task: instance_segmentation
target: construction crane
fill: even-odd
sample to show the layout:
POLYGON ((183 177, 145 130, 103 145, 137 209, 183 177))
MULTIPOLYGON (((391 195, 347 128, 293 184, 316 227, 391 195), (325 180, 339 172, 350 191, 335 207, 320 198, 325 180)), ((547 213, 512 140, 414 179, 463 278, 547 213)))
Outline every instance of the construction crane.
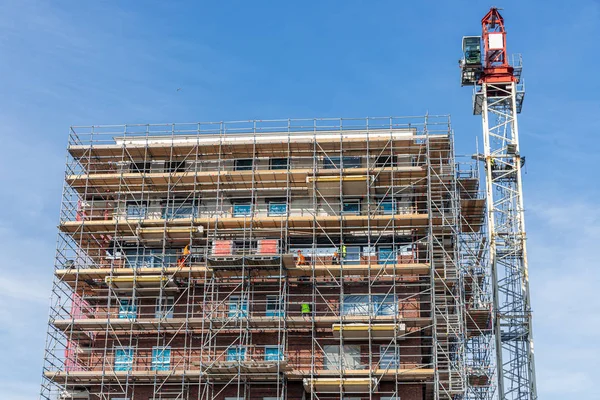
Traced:
POLYGON ((489 264, 493 305, 492 319, 495 350, 497 393, 501 400, 537 400, 527 254, 521 172, 525 159, 521 153, 519 144, 517 116, 521 111, 525 92, 521 77, 522 65, 520 56, 514 56, 509 63, 506 48, 506 34, 504 20, 497 8, 492 8, 482 19, 482 36, 463 37, 463 57, 460 61, 462 86, 474 86, 473 113, 482 116, 484 153, 474 157, 485 163, 486 210, 488 222, 489 264))

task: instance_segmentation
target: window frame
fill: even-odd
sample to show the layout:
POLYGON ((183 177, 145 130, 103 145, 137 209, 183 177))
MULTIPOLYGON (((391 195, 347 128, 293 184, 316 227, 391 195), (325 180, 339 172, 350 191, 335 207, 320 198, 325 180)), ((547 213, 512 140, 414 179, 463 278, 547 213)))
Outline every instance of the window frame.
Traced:
POLYGON ((244 200, 246 201, 232 201, 232 216, 235 217, 248 217, 252 215, 252 201, 248 200, 244 200), (247 212, 242 213, 238 211, 236 211, 236 207, 240 207, 238 206, 246 206, 248 207, 247 212))
POLYGON ((282 297, 278 295, 266 295, 265 315, 268 317, 284 317, 285 313, 283 301, 282 297), (274 308, 270 309, 270 306, 275 306, 274 308))
POLYGON ((180 200, 174 199, 170 201, 165 201, 161 202, 162 218, 169 220, 191 218, 195 218, 197 214, 197 208, 195 205, 193 200, 180 200), (189 212, 183 213, 180 211, 189 209, 189 212))
POLYGON ((378 265, 397 264, 397 257, 398 259, 397 249, 394 248, 394 246, 387 245, 377 246, 377 261, 378 265), (381 257, 382 253, 389 251, 388 255, 385 259, 381 257))
POLYGON ((389 344, 387 345, 381 344, 379 350, 379 361, 378 363, 379 369, 389 369, 387 368, 396 369, 400 368, 400 345, 389 344), (384 364, 384 357, 386 358, 390 357, 391 359, 384 364), (387 351, 391 348, 392 350, 391 352, 387 351))
POLYGON ((247 353, 247 346, 243 345, 234 345, 227 349, 227 353, 226 360, 228 362, 238 362, 245 361, 247 353), (234 352, 232 354, 232 351, 236 351, 234 352))
POLYGON ((113 371, 133 371, 133 363, 135 356, 135 346, 114 346, 114 354, 113 371), (123 351, 127 350, 127 353, 123 353, 122 355, 125 359, 125 361, 120 360, 119 352, 123 352, 123 351), (124 365, 126 367, 121 367, 124 365))
POLYGON ((164 172, 169 173, 185 172, 187 169, 187 164, 186 160, 166 160, 164 163, 164 172))
POLYGON ((171 346, 153 346, 152 348, 151 371, 166 371, 170 370, 171 358, 171 346))
POLYGON ((130 200, 126 202, 125 211, 126 219, 145 219, 147 215, 148 209, 148 205, 142 201, 130 200), (135 209, 138 211, 134 213, 130 211, 135 209))
POLYGON ((379 208, 382 215, 393 215, 397 214, 397 209, 398 211, 397 203, 398 205, 397 199, 381 199, 379 208), (387 211, 385 205, 389 205, 387 204, 391 205, 391 208, 387 211))
POLYGON ((252 171, 254 167, 254 159, 252 158, 245 158, 243 159, 235 159, 234 164, 234 170, 237 171, 252 171), (249 161, 249 165, 241 165, 244 164, 249 161))
POLYGON ((130 165, 130 172, 137 173, 150 173, 152 169, 152 161, 132 161, 130 165))
POLYGON ((284 200, 268 200, 267 205, 267 215, 270 216, 286 216, 288 213, 288 203, 284 200), (282 206, 286 209, 283 211, 272 211, 271 208, 273 206, 282 206))
POLYGON ((138 316, 138 303, 137 298, 128 297, 126 298, 118 298, 119 308, 118 319, 136 320, 138 316), (125 301, 128 304, 124 304, 125 301))
POLYGON ((342 200, 341 203, 341 214, 344 215, 361 215, 361 199, 349 199, 347 200, 342 200), (347 204, 352 204, 357 206, 357 211, 349 211, 345 210, 345 208, 347 204))
POLYGON ((269 166, 270 170, 286 170, 288 169, 290 164, 289 162, 289 158, 285 157, 277 157, 275 158, 270 158, 269 162, 269 166), (283 161, 281 160, 285 161, 285 165, 279 165, 274 163, 274 161, 283 161))
POLYGON ((327 156, 327 155, 323 158, 322 169, 349 169, 362 168, 362 157, 358 156, 327 156))
POLYGON ((155 319, 169 319, 174 317, 174 312, 175 300, 174 296, 165 296, 156 298, 155 307, 155 319))
POLYGON ((227 316, 230 318, 248 318, 248 298, 243 301, 241 295, 233 295, 229 297, 228 306, 228 311, 227 316))
POLYGON ((268 345, 264 346, 264 361, 275 361, 275 362, 284 360, 284 355, 282 351, 280 346, 274 345, 268 345), (273 349, 277 351, 277 353, 275 354, 267 354, 267 350, 273 350, 273 349))
POLYGON ((388 154, 380 154, 375 160, 375 168, 386 168, 393 167, 397 166, 398 162, 398 157, 396 154, 392 155, 388 154))

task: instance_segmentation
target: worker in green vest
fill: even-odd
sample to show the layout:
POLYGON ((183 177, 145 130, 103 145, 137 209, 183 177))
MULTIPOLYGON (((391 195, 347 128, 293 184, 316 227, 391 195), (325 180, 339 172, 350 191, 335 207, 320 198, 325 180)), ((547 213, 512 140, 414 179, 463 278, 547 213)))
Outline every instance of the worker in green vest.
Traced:
POLYGON ((302 316, 311 314, 311 307, 309 303, 302 303, 301 306, 301 314, 304 315, 302 316))
POLYGON ((341 258, 344 259, 346 258, 346 254, 347 254, 346 250, 346 246, 344 245, 342 245, 341 248, 341 258))

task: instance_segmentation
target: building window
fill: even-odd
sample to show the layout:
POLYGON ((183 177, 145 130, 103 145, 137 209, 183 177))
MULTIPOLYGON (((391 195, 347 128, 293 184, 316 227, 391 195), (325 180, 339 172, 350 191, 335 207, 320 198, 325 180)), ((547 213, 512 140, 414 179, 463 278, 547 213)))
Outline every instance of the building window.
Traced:
POLYGON ((137 316, 137 305, 134 299, 130 298, 124 299, 119 299, 119 319, 135 319, 137 316))
POLYGON ((396 201, 394 200, 382 200, 380 204, 380 209, 382 214, 387 215, 391 215, 396 214, 396 201))
POLYGON ((227 361, 242 361, 245 359, 246 355, 246 346, 237 345, 233 346, 227 350, 227 361))
POLYGON ((141 249, 125 249, 125 254, 126 266, 129 268, 160 268, 165 265, 175 264, 177 258, 176 249, 165 249, 164 254, 162 249, 141 249))
POLYGON ((349 156, 341 157, 328 157, 326 156, 323 161, 323 168, 326 169, 354 168, 359 168, 362 166, 360 157, 349 156))
POLYGON ((273 158, 271 159, 270 160, 270 169, 273 170, 286 170, 288 167, 288 158, 273 158))
POLYGON ((342 214, 351 215, 359 215, 360 213, 360 200, 358 199, 353 199, 351 200, 344 200, 342 203, 342 214))
POLYGON ((284 315, 283 305, 282 298, 277 295, 268 295, 266 298, 266 316, 271 317, 283 317, 284 315))
POLYGON ((238 171, 243 171, 252 170, 253 163, 253 159, 236 159, 235 162, 235 170, 238 171))
POLYGON ((389 316, 397 313, 397 302, 394 296, 390 295, 372 295, 369 301, 369 295, 344 295, 341 310, 341 314, 344 316, 354 315, 355 316, 389 316))
POLYGON ((184 201, 185 202, 177 201, 173 201, 168 203, 163 203, 163 219, 173 219, 194 218, 196 213, 195 212, 195 208, 192 202, 184 201))
POLYGON ((340 345, 323 345, 324 357, 324 369, 329 370, 336 370, 345 369, 358 370, 364 368, 361 362, 360 345, 344 345, 341 352, 340 349, 340 345))
POLYGON ((176 172, 184 172, 186 169, 186 161, 181 160, 179 161, 167 161, 165 162, 165 166, 164 168, 165 172, 171 172, 169 173, 176 172))
POLYGON ((287 213, 287 203, 284 201, 276 200, 272 200, 274 201, 269 201, 268 206, 268 216, 279 216, 286 215, 287 213))
POLYGON ((378 168, 396 166, 397 164, 397 156, 383 155, 382 155, 376 158, 375 165, 378 168))
POLYGON ((378 264, 382 265, 391 264, 396 264, 397 262, 396 252, 393 249, 393 247, 379 247, 378 252, 378 264))
POLYGON ((243 201, 238 202, 233 203, 233 216, 236 217, 243 217, 250 216, 251 214, 251 202, 249 201, 243 201))
POLYGON ((380 345, 380 354, 379 369, 386 369, 391 368, 396 369, 400 367, 400 350, 399 346, 389 345, 380 345))
POLYGON ((372 303, 373 315, 378 316, 392 316, 398 313, 398 306, 396 298, 391 294, 386 294, 384 295, 372 295, 372 303))
POLYGON ((126 210, 128 219, 142 219, 146 217, 147 208, 145 204, 143 204, 140 202, 127 202, 126 210))
POLYGON ((174 304, 174 297, 164 297, 156 299, 155 318, 160 319, 169 318, 173 318, 174 304))
POLYGON ((131 165, 131 172, 140 173, 147 173, 151 171, 151 169, 152 163, 150 162, 141 161, 139 162, 133 162, 131 165))
POLYGON ((119 347, 115 349, 114 371, 132 371, 134 352, 134 347, 119 347))
POLYGON ((265 361, 281 361, 285 358, 283 358, 283 354, 278 346, 265 346, 265 361))
POLYGON ((230 296, 228 310, 228 317, 233 318, 243 318, 248 316, 248 303, 247 299, 242 300, 240 296, 230 296))
POLYGON ((168 346, 163 347, 161 346, 154 346, 152 349, 152 356, 151 371, 165 371, 170 369, 171 352, 171 348, 168 346))

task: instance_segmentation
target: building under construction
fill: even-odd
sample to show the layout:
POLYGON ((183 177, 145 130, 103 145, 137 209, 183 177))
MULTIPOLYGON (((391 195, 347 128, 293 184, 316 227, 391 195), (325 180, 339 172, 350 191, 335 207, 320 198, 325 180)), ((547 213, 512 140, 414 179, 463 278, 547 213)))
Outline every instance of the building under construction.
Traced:
POLYGON ((489 280, 485 270, 485 203, 478 191, 479 176, 474 164, 460 165, 455 158, 450 120, 445 115, 413 118, 324 119, 188 124, 73 127, 70 135, 44 375, 42 398, 80 399, 457 399, 469 394, 484 399, 494 374, 489 280))
POLYGON ((483 120, 483 151, 462 162, 456 157, 449 116, 254 121, 184 124, 73 127, 70 132, 41 399, 160 400, 332 399, 407 400, 537 400, 521 174, 525 159, 520 153, 517 118, 525 98, 520 57, 508 63, 504 19, 494 7, 482 19, 482 35, 464 37, 460 84, 474 87, 473 112, 483 120), (478 164, 483 165, 484 180, 479 177, 478 164))

